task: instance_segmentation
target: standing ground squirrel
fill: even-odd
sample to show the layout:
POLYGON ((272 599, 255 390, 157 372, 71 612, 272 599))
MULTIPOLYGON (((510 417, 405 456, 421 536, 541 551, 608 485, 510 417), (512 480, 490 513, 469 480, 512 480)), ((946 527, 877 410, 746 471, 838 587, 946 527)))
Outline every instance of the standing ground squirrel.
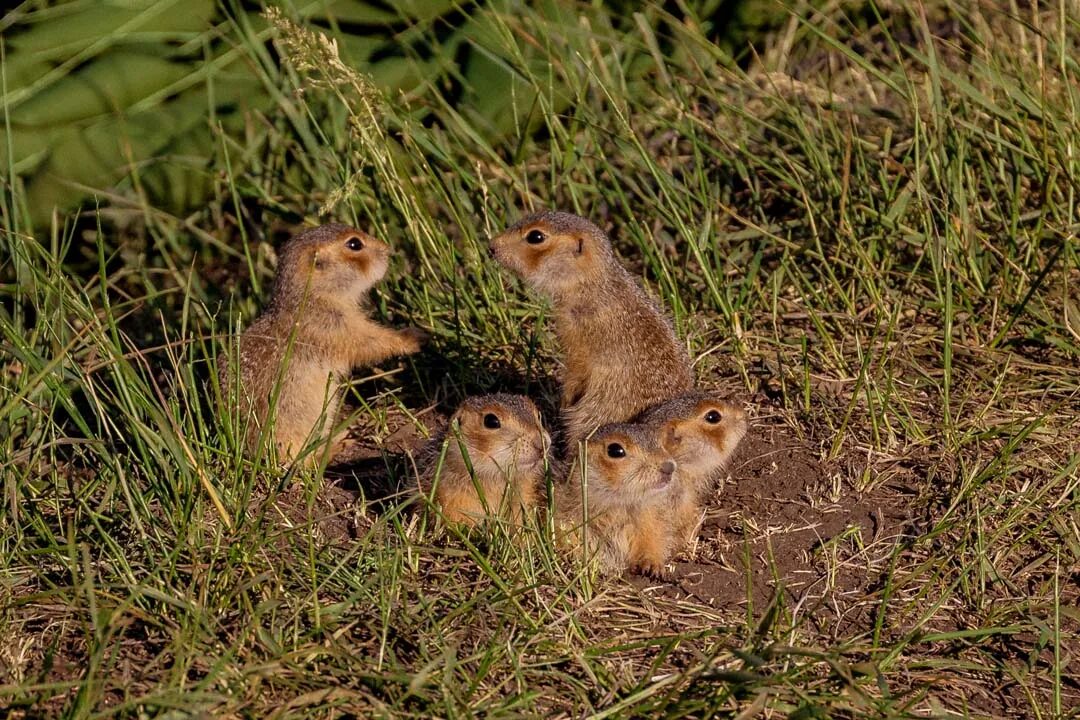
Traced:
POLYGON ((528 397, 506 394, 494 394, 467 398, 452 417, 448 428, 422 451, 421 480, 424 493, 435 487, 435 499, 446 521, 474 526, 490 515, 506 517, 519 525, 525 511, 538 506, 544 479, 545 463, 551 438, 544 429, 536 405, 528 397))
POLYGON ((696 518, 698 507, 685 495, 691 495, 677 473, 678 465, 661 444, 656 427, 637 424, 615 424, 601 427, 585 443, 584 464, 580 456, 572 463, 567 480, 555 489, 556 535, 563 545, 580 546, 584 539, 588 553, 598 554, 602 570, 618 573, 627 568, 644 574, 659 575, 681 541, 678 530, 687 524, 686 513, 696 518))
POLYGON ((670 321, 618 260, 605 233, 586 219, 565 213, 547 211, 528 216, 493 239, 492 250, 498 261, 554 303, 556 333, 566 357, 561 400, 565 435, 564 446, 569 450, 600 425, 627 421, 649 407, 691 390, 693 374, 687 351, 677 339, 670 321))
MULTIPOLYGON (((684 495, 684 502, 692 502, 695 508, 700 508, 747 431, 746 414, 738 406, 702 392, 693 392, 649 409, 637 418, 636 422, 656 428, 663 445, 678 463, 681 482, 691 491, 684 495)), ((690 517, 688 512, 679 512, 679 516, 691 523, 680 529, 680 535, 688 540, 696 527, 699 516, 690 517)))
MULTIPOLYGON (((239 368, 240 391, 235 395, 245 412, 254 413, 254 422, 249 422, 246 443, 251 450, 270 416, 274 416, 274 440, 281 460, 290 460, 315 436, 326 437, 336 420, 343 394, 342 385, 351 371, 395 356, 418 352, 427 333, 415 328, 397 330, 379 325, 368 317, 365 307, 370 289, 386 274, 390 249, 385 243, 349 226, 329 224, 304 231, 287 241, 281 249, 269 305, 259 317, 240 337, 239 368)), ((228 398, 237 371, 222 363, 220 380, 228 398)), ((334 438, 329 455, 340 449, 341 438, 334 438)), ((310 462, 317 464, 321 457, 313 452, 310 462)))

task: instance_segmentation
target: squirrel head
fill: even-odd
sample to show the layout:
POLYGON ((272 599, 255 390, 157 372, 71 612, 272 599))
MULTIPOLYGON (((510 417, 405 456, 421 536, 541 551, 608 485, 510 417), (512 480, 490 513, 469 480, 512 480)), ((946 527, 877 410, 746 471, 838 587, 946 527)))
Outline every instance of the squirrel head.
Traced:
POLYGON ((447 436, 449 444, 446 453, 461 460, 462 446, 467 454, 469 463, 478 474, 508 476, 516 471, 530 473, 541 471, 551 443, 550 436, 544 428, 536 405, 528 397, 508 394, 492 394, 467 398, 453 415, 447 436))
POLYGON ((387 270, 390 251, 387 244, 357 229, 341 224, 331 223, 304 231, 287 241, 280 252, 274 294, 275 300, 299 304, 304 299, 354 306, 362 302, 372 287, 383 278, 387 270))
POLYGON ((516 274, 537 291, 553 298, 572 291, 579 286, 593 283, 604 274, 614 257, 609 238, 601 229, 584 218, 564 212, 544 211, 527 216, 491 240, 491 251, 498 262, 516 274))
POLYGON ((622 423, 603 426, 586 440, 584 468, 579 455, 571 471, 571 480, 581 481, 583 469, 592 504, 598 506, 613 504, 633 504, 663 494, 672 489, 679 480, 677 462, 662 445, 656 428, 640 424, 622 423))
POLYGON ((746 414, 739 406, 705 393, 691 393, 659 405, 646 411, 638 418, 638 422, 657 427, 661 442, 679 463, 682 470, 688 478, 707 479, 724 467, 747 432, 746 414))

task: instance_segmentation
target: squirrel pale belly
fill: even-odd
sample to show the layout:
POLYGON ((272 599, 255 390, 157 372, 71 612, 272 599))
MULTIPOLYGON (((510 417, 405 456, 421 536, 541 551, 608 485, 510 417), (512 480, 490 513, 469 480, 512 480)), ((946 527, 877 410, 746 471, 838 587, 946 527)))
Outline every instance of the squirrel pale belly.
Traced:
POLYGON ((565 356, 561 403, 565 448, 570 449, 601 425, 630 420, 646 409, 690 390, 694 380, 688 352, 676 337, 672 324, 618 260, 605 233, 589 221, 565 212, 541 212, 524 218, 492 240, 492 251, 499 262, 522 278, 526 283, 553 303, 556 333, 565 356))
POLYGON ((538 409, 529 398, 517 395, 494 394, 467 398, 455 412, 446 431, 431 441, 421 454, 421 490, 426 493, 434 492, 434 501, 447 522, 475 526, 490 518, 499 517, 519 525, 528 511, 539 506, 542 499, 550 437, 543 426, 538 409))
MULTIPOLYGON (((343 384, 354 369, 365 367, 394 356, 418 352, 427 333, 415 328, 397 330, 379 325, 368 316, 365 307, 369 290, 385 275, 390 252, 387 244, 357 229, 339 224, 327 224, 303 232, 288 240, 281 249, 271 297, 265 312, 239 337, 239 368, 221 367, 221 381, 227 397, 235 397, 249 417, 246 444, 251 451, 273 417, 273 439, 280 460, 291 461, 309 443, 316 439, 329 441, 327 448, 330 459, 341 448, 341 436, 330 437, 341 406, 343 384)), ((318 465, 324 454, 313 451, 306 461, 318 465)))

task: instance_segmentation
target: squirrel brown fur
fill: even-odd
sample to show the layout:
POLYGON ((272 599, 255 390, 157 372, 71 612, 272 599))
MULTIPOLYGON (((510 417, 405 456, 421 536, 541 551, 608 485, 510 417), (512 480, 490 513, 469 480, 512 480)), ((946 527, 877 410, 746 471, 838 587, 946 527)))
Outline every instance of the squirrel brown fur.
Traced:
POLYGON ((566 481, 556 487, 554 501, 556 534, 561 544, 597 555, 602 570, 616 574, 626 569, 658 577, 683 540, 678 531, 689 521, 681 515, 696 517, 700 509, 685 497, 687 488, 681 481, 678 465, 661 443, 656 427, 637 424, 611 424, 598 429, 584 444, 584 455, 579 454, 570 465, 566 481))
POLYGON ((434 487, 434 499, 447 522, 475 526, 490 517, 502 517, 520 525, 526 512, 539 506, 542 498, 550 436, 544 428, 536 405, 528 397, 506 394, 493 394, 467 398, 452 416, 448 428, 428 444, 421 454, 421 485, 424 492, 429 494, 434 487))
MULTIPOLYGON (((264 312, 239 337, 239 370, 222 363, 220 380, 228 398, 235 379, 240 380, 235 397, 252 416, 245 442, 251 450, 272 414, 274 418, 274 440, 280 460, 292 460, 315 436, 329 440, 330 458, 341 448, 341 437, 328 438, 340 408, 344 383, 351 371, 396 356, 418 352, 427 333, 415 328, 399 330, 382 326, 370 318, 367 311, 368 292, 386 273, 390 251, 386 243, 350 226, 328 223, 302 232, 287 241, 280 251, 270 300, 264 312)), ((316 465, 322 457, 314 452, 309 460, 316 465)))
POLYGON ((493 239, 491 248, 497 260, 553 303, 556 333, 565 356, 561 404, 565 448, 572 451, 577 442, 601 425, 627 421, 649 407, 691 390, 693 380, 691 363, 685 347, 679 342, 670 321, 619 261, 605 232, 586 219, 567 213, 550 211, 529 215, 493 239))

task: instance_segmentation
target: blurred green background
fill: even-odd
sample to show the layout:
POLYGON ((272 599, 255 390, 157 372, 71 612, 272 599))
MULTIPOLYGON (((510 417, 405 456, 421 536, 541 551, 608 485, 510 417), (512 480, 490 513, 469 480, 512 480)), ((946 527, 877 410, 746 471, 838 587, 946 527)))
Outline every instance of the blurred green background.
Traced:
MULTIPOLYGON (((24 2, 8 12, 0 23, 2 33, 4 120, 8 130, 0 155, 7 192, 12 178, 23 185, 24 215, 36 227, 46 223, 54 212, 129 196, 133 187, 153 206, 178 215, 198 206, 214 188, 212 171, 229 145, 258 135, 263 112, 288 92, 263 13, 266 4, 224 0, 70 0, 66 2, 24 2)), ((366 73, 388 97, 399 98, 419 122, 433 121, 432 106, 448 104, 464 117, 486 143, 511 147, 539 128, 532 82, 523 82, 514 67, 529 66, 540 77, 558 50, 524 39, 533 56, 509 58, 511 44, 498 37, 506 26, 492 22, 491 3, 447 0, 322 0, 278 5, 288 17, 324 31, 337 40, 343 60, 366 73)), ((527 9, 553 24, 593 23, 619 33, 671 23, 695 24, 737 61, 751 42, 787 14, 779 3, 745 0, 682 0, 661 6, 614 0, 589 3, 557 2, 499 3, 501 16, 527 9)), ((624 58, 628 79, 641 78, 652 68, 650 52, 624 58)), ((551 72, 553 97, 560 97, 559 74, 551 72)), ((678 56, 680 47, 657 48, 666 57, 678 56)), ((229 161, 243 164, 247 158, 239 151, 229 161)))

